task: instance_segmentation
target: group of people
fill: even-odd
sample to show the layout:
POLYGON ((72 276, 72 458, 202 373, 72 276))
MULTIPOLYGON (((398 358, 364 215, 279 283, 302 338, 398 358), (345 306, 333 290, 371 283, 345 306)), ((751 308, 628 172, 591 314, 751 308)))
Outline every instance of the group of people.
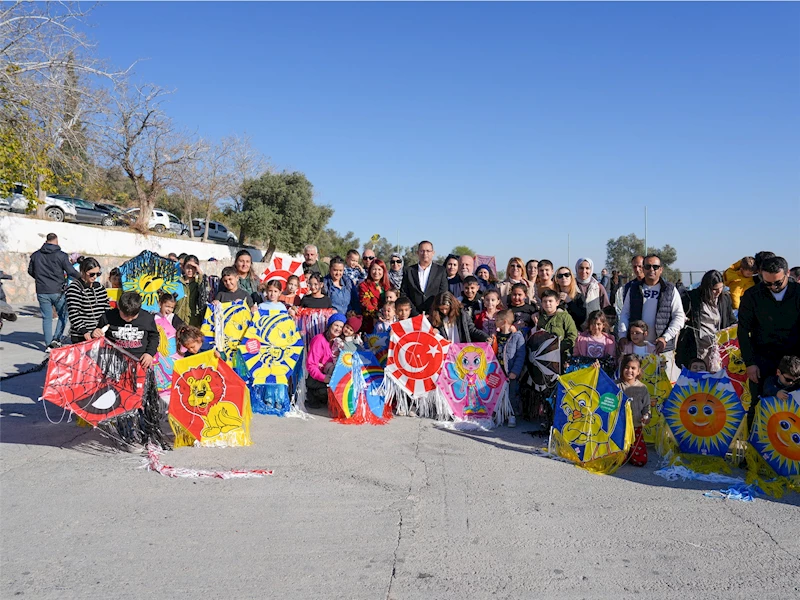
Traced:
MULTIPOLYGON (((527 260, 512 256, 500 282, 489 264, 476 265, 473 256, 448 256, 442 266, 434 262, 434 245, 426 240, 417 245, 418 263, 406 267, 400 254, 391 254, 387 264, 370 248, 322 261, 315 245, 305 246, 303 268, 309 292, 300 298, 298 277, 261 282, 254 270, 251 255, 244 249, 237 254, 233 265, 222 269, 218 288, 212 295, 196 255, 169 256, 180 264, 184 294, 177 302, 171 294, 162 294, 159 315, 174 324, 182 352, 199 352, 203 339, 199 329, 207 303, 245 302, 254 310, 297 312, 297 308, 334 309, 325 331, 310 342, 307 361, 308 405, 324 405, 337 351, 346 340, 360 343, 360 334, 388 331, 393 323, 422 313, 445 339, 456 343, 489 342, 509 378, 513 414, 522 415, 521 397, 526 339, 540 329, 559 336, 563 365, 577 358, 613 364, 632 399, 639 398, 634 420, 637 428, 649 418, 649 401, 637 387, 639 358, 650 353, 662 355, 667 365, 714 372, 721 368, 715 333, 738 323, 738 337, 753 397, 748 418, 750 423, 763 390, 790 392, 800 387, 800 348, 800 268, 789 269, 786 259, 765 251, 739 260, 724 272, 708 270, 697 288, 688 290, 663 279, 663 265, 659 255, 635 256, 631 262, 632 277, 624 285, 616 271, 595 276, 595 262, 584 256, 573 266, 554 266, 550 260, 527 260)), ((47 348, 58 346, 69 314, 71 342, 76 343, 104 335, 150 366, 158 339, 153 315, 141 310, 141 300, 135 292, 123 292, 112 309, 106 287, 120 287, 118 268, 111 272, 106 286, 99 282, 102 274, 98 260, 84 257, 76 271, 53 233, 31 258, 28 272, 35 278, 47 348), (59 316, 55 333, 52 328, 52 310, 59 316)))

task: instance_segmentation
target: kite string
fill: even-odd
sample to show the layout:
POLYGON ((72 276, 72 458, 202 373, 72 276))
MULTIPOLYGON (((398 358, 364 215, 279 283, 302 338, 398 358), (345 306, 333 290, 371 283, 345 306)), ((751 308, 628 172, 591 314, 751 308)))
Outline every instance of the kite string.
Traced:
MULTIPOLYGON (((45 415, 48 421, 52 424, 60 424, 64 419, 65 414, 68 412, 71 413, 66 422, 68 423, 71 422, 72 410, 68 411, 66 401, 62 409, 62 414, 59 420, 55 421, 50 418, 47 407, 48 402, 41 397, 38 400, 42 402, 44 410, 45 415)), ((63 398, 63 392, 59 391, 63 398)))

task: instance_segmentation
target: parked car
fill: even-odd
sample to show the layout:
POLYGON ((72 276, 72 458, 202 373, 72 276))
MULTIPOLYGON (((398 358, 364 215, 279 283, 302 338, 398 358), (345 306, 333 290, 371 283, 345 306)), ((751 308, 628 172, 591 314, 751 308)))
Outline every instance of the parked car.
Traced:
POLYGON ((95 224, 99 224, 103 226, 113 226, 117 224, 114 215, 109 211, 100 207, 93 203, 83 199, 61 195, 53 195, 53 197, 69 203, 75 206, 77 213, 76 222, 80 223, 95 224))
MULTIPOLYGON (((221 241, 228 244, 234 244, 238 243, 238 239, 236 235, 230 231, 221 223, 214 221, 210 221, 208 225, 208 239, 217 241, 221 241)), ((205 219, 193 219, 192 224, 193 237, 202 238, 205 232, 205 219)))
POLYGON ((133 220, 132 215, 125 212, 125 210, 115 205, 107 203, 95 203, 97 207, 107 210, 111 214, 113 215, 117 224, 130 224, 133 220))
POLYGON ((182 236, 189 236, 189 230, 188 226, 181 221, 177 216, 168 212, 164 211, 168 217, 169 221, 169 229, 177 235, 182 236))
MULTIPOLYGON (((75 206, 56 197, 51 196, 47 196, 45 202, 44 213, 47 218, 55 221, 62 222, 66 221, 75 222, 77 217, 77 211, 75 206)), ((23 213, 28 212, 28 199, 23 194, 24 188, 24 184, 16 184, 12 194, 6 198, 0 200, 0 210, 8 210, 12 212, 23 213)))
MULTIPOLYGON (((162 233, 170 229, 170 220, 167 212, 159 209, 153 209, 150 218, 148 225, 149 229, 162 233)), ((140 209, 138 208, 132 208, 125 211, 132 216, 134 220, 138 218, 140 209)))

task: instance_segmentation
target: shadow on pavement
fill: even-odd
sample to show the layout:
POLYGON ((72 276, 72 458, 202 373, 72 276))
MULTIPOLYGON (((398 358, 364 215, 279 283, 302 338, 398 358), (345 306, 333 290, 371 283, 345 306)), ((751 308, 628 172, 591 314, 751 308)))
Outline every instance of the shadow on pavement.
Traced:
POLYGON ((14 345, 18 345, 29 349, 41 351, 45 350, 44 338, 41 332, 14 331, 1 336, 0 339, 4 344, 14 345))

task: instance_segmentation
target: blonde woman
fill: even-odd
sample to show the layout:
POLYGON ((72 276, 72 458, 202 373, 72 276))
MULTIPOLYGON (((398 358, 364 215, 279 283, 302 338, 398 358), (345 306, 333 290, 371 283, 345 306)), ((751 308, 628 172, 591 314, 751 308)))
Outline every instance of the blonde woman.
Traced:
POLYGON ((555 281, 556 291, 559 293, 560 303, 559 307, 568 312, 575 322, 579 329, 586 320, 587 315, 583 296, 578 288, 577 283, 571 269, 565 266, 561 266, 556 270, 555 281))
POLYGON ((535 303, 535 288, 533 284, 525 279, 525 265, 521 258, 517 257, 512 257, 508 262, 506 270, 506 276, 504 280, 497 285, 501 300, 505 306, 509 306, 509 296, 513 285, 520 283, 524 285, 526 289, 526 295, 530 303, 535 303))

